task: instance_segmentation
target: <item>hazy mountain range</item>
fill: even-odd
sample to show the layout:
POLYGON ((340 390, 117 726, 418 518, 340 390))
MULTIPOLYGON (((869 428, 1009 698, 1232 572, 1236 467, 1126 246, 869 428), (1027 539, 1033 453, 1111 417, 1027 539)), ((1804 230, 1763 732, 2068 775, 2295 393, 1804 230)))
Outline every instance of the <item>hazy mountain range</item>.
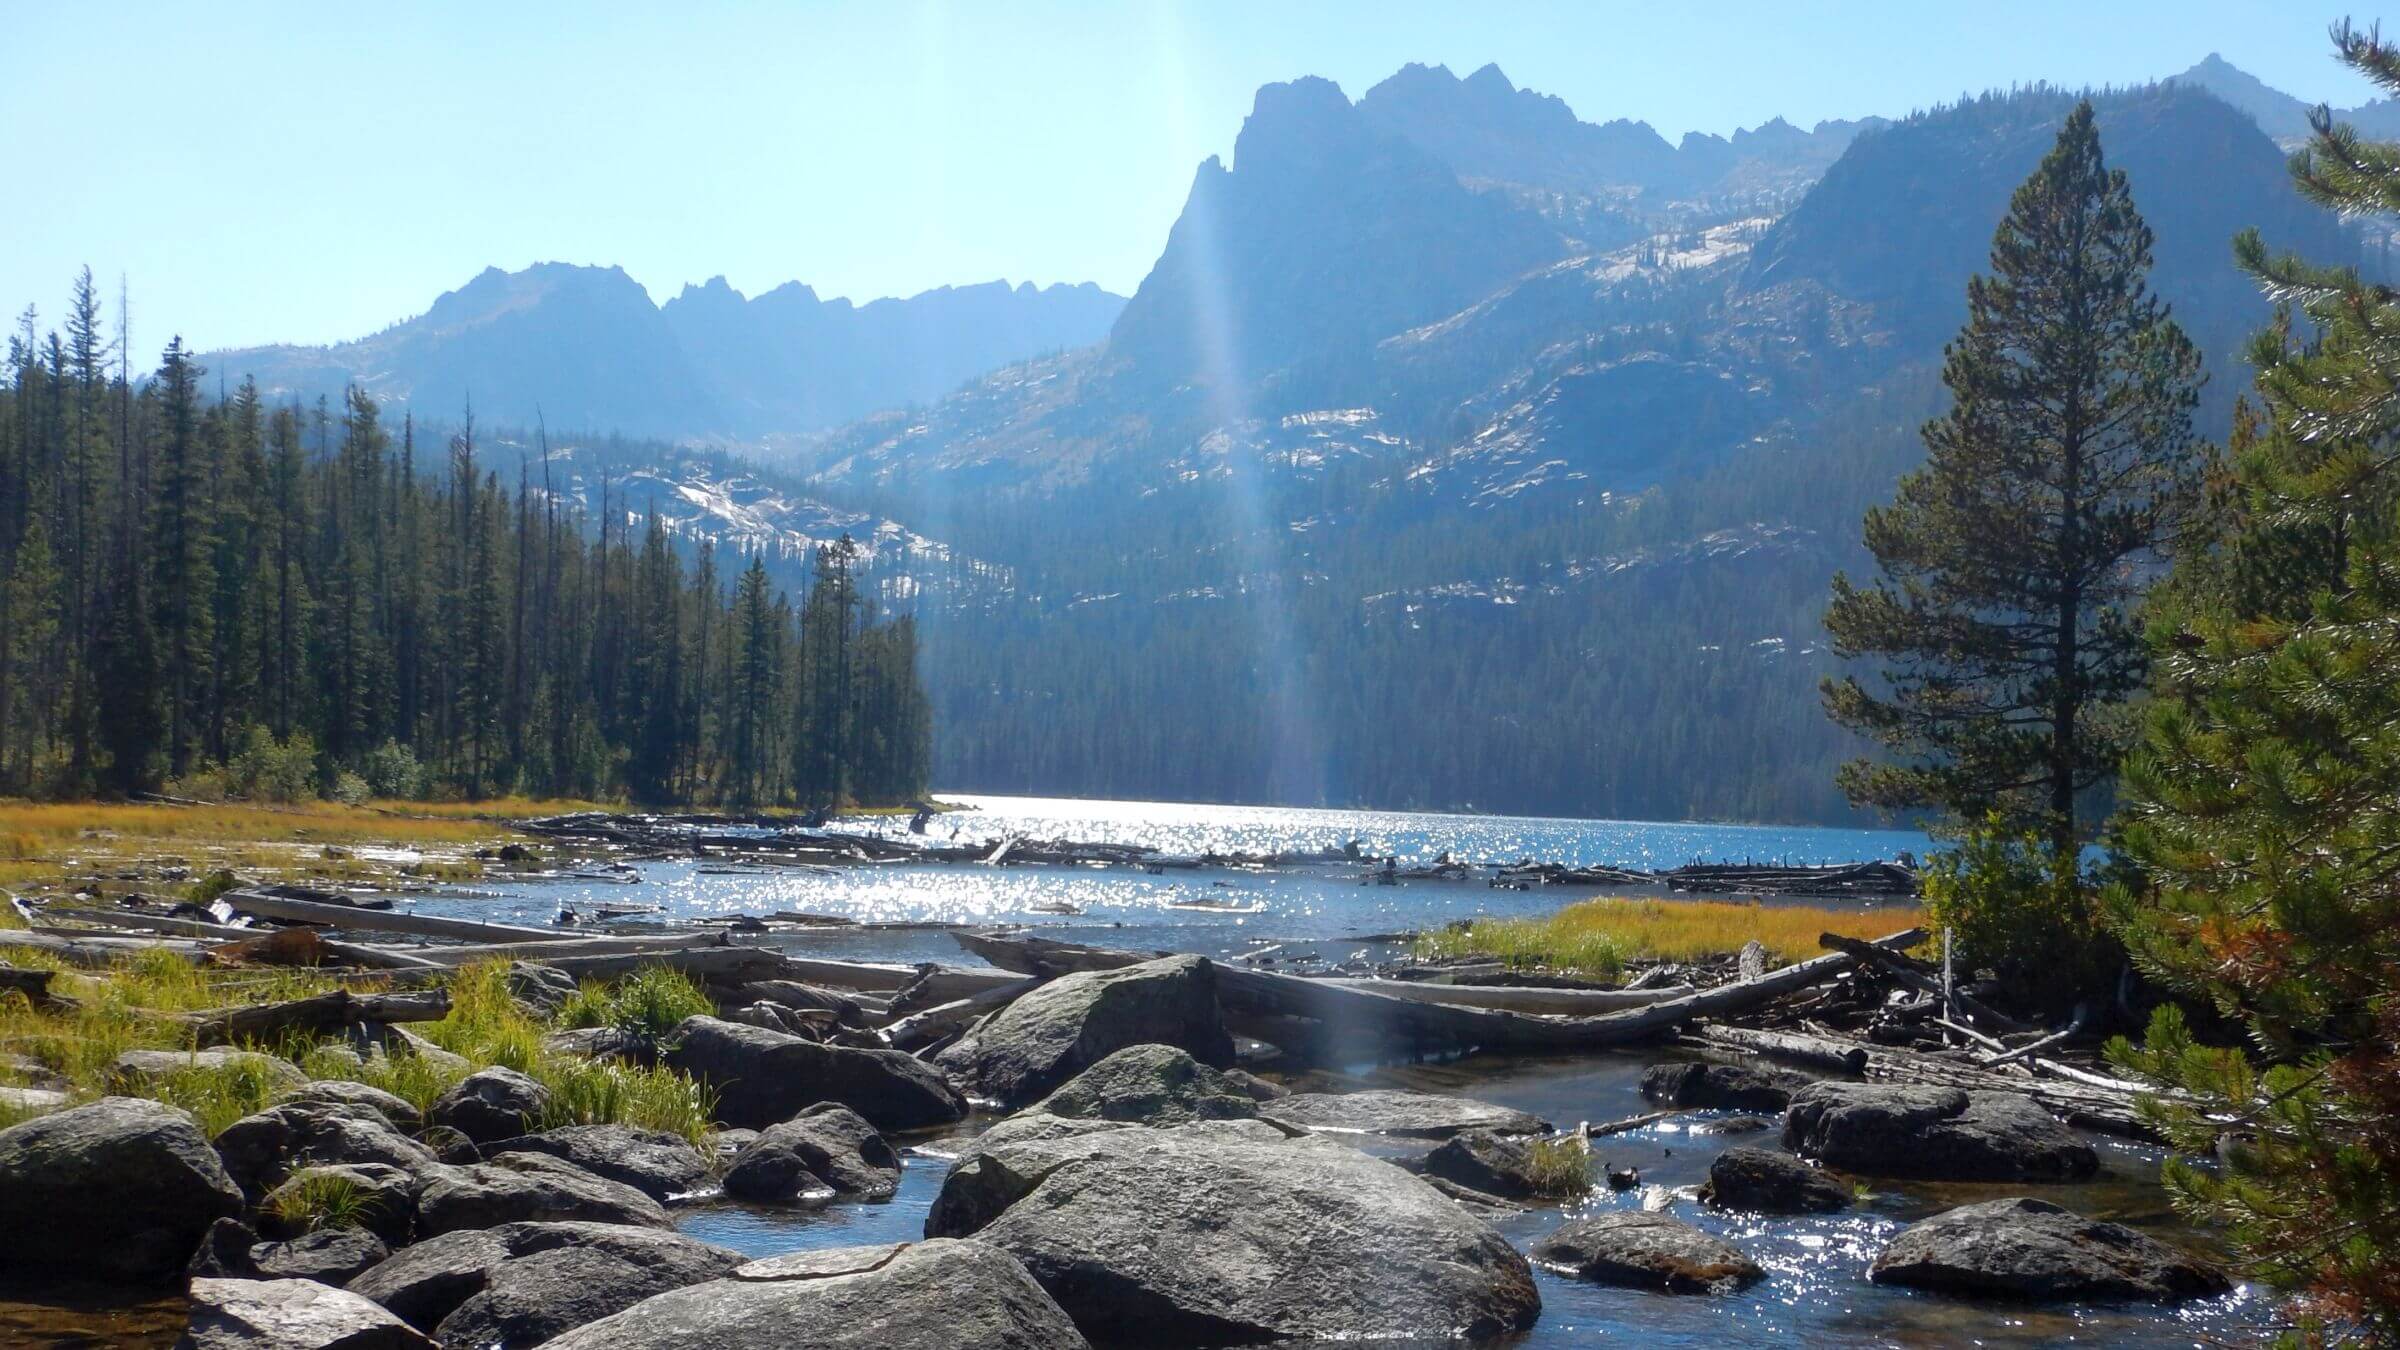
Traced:
MULTIPOLYGON (((551 266, 479 277, 420 317, 354 345, 217 354, 210 367, 308 393, 348 380, 444 411, 471 387, 480 415, 630 429, 746 443, 803 488, 745 479, 749 499, 791 514, 790 539, 839 517, 917 542, 890 551, 886 600, 917 597, 937 718, 937 778, 945 788, 1527 809, 1637 817, 1841 818, 1830 767, 1849 750, 1814 707, 1826 578, 1860 562, 1857 519, 1918 456, 1915 426, 1939 408, 1938 362, 2010 193, 2046 152, 2074 96, 2039 86, 1894 118, 1668 141, 1640 122, 1591 123, 1499 73, 1410 66, 1355 100, 1320 78, 1264 87, 1227 160, 1203 162, 1154 268, 1129 300, 1085 288, 971 288, 852 308, 791 286, 748 301, 716 282, 656 307, 621 272, 551 266), (905 574, 971 567, 977 584, 912 587, 905 574)), ((2241 227, 2321 261, 2378 263, 2340 223, 2291 192, 2278 145, 2299 105, 2213 58, 2168 83, 2099 96, 2102 139, 2157 236, 2154 283, 2209 358, 2212 431, 2241 387, 2240 343, 2269 313, 2228 248, 2241 227)), ((722 468, 702 487, 665 463, 643 490, 677 496, 720 538, 722 468)))

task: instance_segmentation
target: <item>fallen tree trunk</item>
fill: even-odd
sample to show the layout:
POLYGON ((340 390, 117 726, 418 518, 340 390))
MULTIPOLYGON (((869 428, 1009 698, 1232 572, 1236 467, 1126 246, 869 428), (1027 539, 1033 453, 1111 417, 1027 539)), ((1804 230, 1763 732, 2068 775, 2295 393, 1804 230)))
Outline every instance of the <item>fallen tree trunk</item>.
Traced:
POLYGON ((54 906, 46 906, 40 911, 44 916, 110 928, 144 931, 180 936, 223 938, 243 938, 260 936, 265 930, 182 917, 128 910, 114 910, 54 906))
POLYGON ((199 940, 182 938, 115 936, 47 926, 28 930, 0 931, 0 949, 11 945, 38 949, 82 967, 103 967, 146 951, 167 951, 196 964, 202 959, 204 948, 199 940))
MULTIPOLYGON (((1909 988, 1941 998, 1944 994, 1942 983, 1896 950, 1884 950, 1883 943, 1868 943, 1832 933, 1820 934, 1820 946, 1844 952, 1877 966, 1909 988)), ((1949 992, 1951 1006, 1974 1020, 2008 1033, 2021 1033, 2035 1028, 1996 1010, 1954 987, 1949 992)))
POLYGON ((1372 978, 1323 978, 1313 982, 1419 1002, 1526 1013, 1573 1016, 1597 1014, 1647 1006, 1698 992, 1690 985, 1665 986, 1646 990, 1595 990, 1496 985, 1464 985, 1372 978))
POLYGON ((897 1050, 913 1052, 942 1040, 986 1013, 1005 1006, 1045 982, 1041 977, 1024 977, 1011 983, 915 1013, 893 1022, 882 1030, 882 1037, 897 1050))
POLYGON ((571 938, 550 937, 542 941, 505 942, 421 948, 409 953, 434 964, 456 966, 491 957, 504 957, 515 960, 540 961, 557 957, 608 955, 698 949, 730 945, 728 936, 718 931, 674 934, 571 938))
MULTIPOLYGON (((1339 982, 1269 973, 1223 963, 1215 964, 1219 1000, 1228 1015, 1294 1053, 1355 1053, 1368 1047, 1418 1053, 1478 1048, 1496 1050, 1571 1050, 1604 1048, 1650 1039, 1693 1019, 1737 1014, 1831 978, 1854 965, 1853 956, 1841 951, 1786 966, 1757 979, 1672 997, 1642 1007, 1594 1016, 1554 1017, 1424 1002, 1348 987, 1339 982), (1317 1025, 1314 1033, 1296 1029, 1275 1033, 1295 1018, 1317 1025)), ((1110 952, 1035 939, 961 934, 976 939, 969 949, 1029 974, 1065 973, 1060 966, 1109 969, 1152 959, 1135 953, 1110 952)), ((1924 940, 1923 930, 1911 929, 1877 941, 1902 949, 1924 940)))
POLYGON ((1867 1046, 1847 1045, 1816 1036, 1711 1024, 1693 1028, 1682 1039, 1701 1049, 1732 1049, 1748 1053, 1759 1053, 1829 1073, 1856 1075, 1863 1071, 1868 1057, 1867 1046))
POLYGON ((201 1048, 232 1043, 269 1041, 290 1033, 329 1034, 351 1024, 437 1021, 449 1012, 450 1000, 446 990, 383 994, 356 994, 339 989, 323 994, 277 1004, 236 1007, 186 1014, 178 1018, 189 1028, 195 1047, 201 1048))
POLYGON ((528 941, 553 942, 559 938, 554 930, 380 910, 369 910, 265 894, 248 890, 235 890, 220 897, 237 912, 262 917, 323 925, 346 930, 387 932, 503 944, 528 941))

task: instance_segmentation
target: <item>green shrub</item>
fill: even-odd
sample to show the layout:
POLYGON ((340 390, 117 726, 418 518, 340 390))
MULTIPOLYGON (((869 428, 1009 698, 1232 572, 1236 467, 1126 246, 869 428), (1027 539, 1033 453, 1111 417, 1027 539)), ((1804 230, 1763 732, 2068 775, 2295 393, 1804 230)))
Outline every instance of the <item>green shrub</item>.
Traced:
POLYGON ((541 1124, 546 1128, 575 1124, 621 1124, 676 1133, 702 1148, 713 1123, 716 1095, 689 1077, 670 1069, 627 1066, 561 1056, 542 1061, 533 1073, 550 1091, 550 1101, 541 1124))
POLYGON ((224 768, 225 783, 229 794, 246 800, 288 803, 310 800, 317 796, 316 746, 306 733, 297 731, 279 742, 265 726, 253 725, 247 730, 243 746, 224 768))
POLYGON ((2097 922, 2094 885, 2069 863, 2061 866, 2038 836, 2013 834, 1989 824, 1966 835, 1958 847, 1931 857, 1924 878, 1926 908, 1938 941, 1941 928, 1951 929, 1953 961, 1962 978, 1974 971, 1989 969, 2013 992, 2043 1007, 2061 1008, 2104 984, 2122 960, 2122 950, 2097 922))
POLYGON ((411 749, 392 739, 363 756, 359 771, 372 795, 385 798, 413 799, 424 796, 428 776, 411 749))
POLYGON ((377 1207, 377 1197, 349 1177, 337 1172, 306 1168, 269 1195, 266 1208, 290 1231, 363 1227, 377 1207))
POLYGON ((356 806, 364 804, 371 794, 367 781, 358 774, 345 769, 337 771, 328 794, 331 799, 343 805, 356 806))
POLYGON ((689 1017, 712 1015, 717 1011, 712 1001, 686 974, 661 966, 643 967, 614 987, 611 997, 613 1014, 609 1023, 628 1035, 649 1042, 658 1041, 689 1017))
POLYGON ((1572 1135, 1534 1141, 1529 1147, 1528 1180, 1537 1194, 1562 1199, 1577 1199, 1591 1191, 1593 1160, 1587 1141, 1572 1135))
POLYGON ((205 1134, 212 1138, 236 1121, 265 1109, 283 1094, 283 1080, 267 1066, 253 1060, 238 1059, 219 1065, 194 1065, 173 1071, 155 1082, 149 1093, 158 1100, 191 1112, 205 1134))
POLYGON ((186 899, 195 905, 206 906, 222 895, 237 888, 240 884, 239 878, 230 869, 218 868, 207 873, 193 882, 186 890, 186 899))

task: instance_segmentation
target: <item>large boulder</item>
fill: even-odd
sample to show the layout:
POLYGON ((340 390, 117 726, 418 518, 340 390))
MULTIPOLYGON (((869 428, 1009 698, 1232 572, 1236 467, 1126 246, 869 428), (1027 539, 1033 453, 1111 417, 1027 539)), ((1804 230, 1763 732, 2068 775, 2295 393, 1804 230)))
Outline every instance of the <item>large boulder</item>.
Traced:
POLYGON ((2120 1224, 2093 1220, 2040 1199, 2011 1198, 1964 1206, 1930 1217, 1902 1231, 1877 1257, 1868 1274, 1873 1281, 1947 1293, 2030 1300, 2185 1299, 2224 1293, 2231 1285, 2219 1268, 2120 1224))
POLYGON ((1654 1065, 1646 1070, 1639 1085, 1643 1097, 1665 1106, 1726 1109, 1751 1112, 1784 1110, 1793 1094, 1812 1083, 1805 1075, 1779 1069, 1701 1062, 1672 1062, 1654 1065))
POLYGON ((368 1105, 333 1100, 293 1101, 238 1120, 219 1133, 214 1145, 227 1171, 248 1195, 258 1197, 281 1183, 295 1170, 306 1166, 363 1163, 381 1164, 415 1175, 439 1164, 433 1151, 399 1131, 383 1113, 368 1105))
POLYGON ((574 977, 558 967, 527 961, 511 962, 504 978, 504 984, 511 998, 533 1016, 544 1019, 556 1016, 577 993, 580 986, 574 977))
POLYGON ((177 1350, 436 1350, 435 1343, 368 1299, 307 1279, 241 1279, 197 1278, 191 1281, 189 1324, 177 1350))
POLYGON ((278 1104, 331 1105, 361 1108, 374 1111, 401 1132, 413 1132, 422 1127, 422 1114, 415 1106, 397 1095, 361 1082, 329 1079, 310 1081, 287 1094, 278 1104))
POLYGON ((1475 1340, 1521 1331, 1536 1320, 1541 1304, 1526 1261, 1500 1235, 1426 1182, 1355 1149, 1328 1140, 1288 1137, 1260 1122, 1229 1120, 1155 1129, 1120 1126, 1062 1137, 1001 1143, 974 1149, 952 1169, 926 1220, 928 1236, 972 1236, 1013 1253, 1086 1334, 1099 1342, 1224 1344, 1276 1339, 1389 1338, 1440 1330, 1475 1340))
POLYGON ((0 1132, 0 1237, 0 1270, 51 1269, 127 1279, 155 1278, 181 1272, 215 1220, 240 1213, 244 1197, 190 1114, 144 1099, 110 1097, 25 1121, 0 1132))
POLYGON ((628 1185, 661 1202, 698 1190, 706 1181, 710 1164, 686 1138, 670 1132, 613 1124, 588 1124, 562 1127, 485 1145, 482 1151, 488 1159, 513 1152, 542 1153, 565 1160, 596 1175, 628 1185))
POLYGON ((551 1103, 549 1090, 527 1074, 497 1065, 471 1074, 443 1093, 427 1113, 427 1124, 451 1129, 479 1144, 521 1136, 536 1128, 551 1103))
POLYGON ((1701 1189, 1701 1200, 1717 1207, 1774 1214, 1831 1213, 1847 1209, 1852 1203, 1851 1190, 1836 1178, 1794 1156, 1741 1145, 1723 1150, 1710 1164, 1709 1179, 1701 1189))
POLYGON ((227 1047, 217 1047, 193 1051, 131 1050, 119 1054, 106 1075, 112 1092, 142 1093, 182 1074, 195 1072, 218 1073, 245 1071, 277 1093, 300 1087, 308 1081, 307 1076, 288 1060, 270 1054, 227 1047))
POLYGON ((1008 1253, 978 1241, 933 1240, 806 1252, 745 1264, 728 1277, 657 1296, 549 1342, 553 1350, 942 1350, 971 1346, 983 1350, 1088 1350, 1088 1343, 1058 1305, 1008 1253))
POLYGON ((1380 1089, 1347 1093, 1296 1093, 1261 1104, 1259 1114, 1263 1119, 1295 1129, 1440 1139, 1468 1130, 1482 1129, 1504 1134, 1536 1134, 1550 1131, 1549 1123, 1529 1113, 1471 1099, 1410 1091, 1380 1089))
POLYGON ((1675 1293, 1714 1293, 1735 1291, 1763 1278, 1763 1270, 1731 1244, 1665 1214, 1636 1211, 1620 1211, 1568 1222, 1532 1246, 1533 1260, 1568 1275, 1600 1283, 1675 1293))
POLYGON ((808 1107, 825 1101, 847 1106, 880 1129, 905 1130, 948 1124, 965 1117, 967 1105, 960 1093, 936 1069, 902 1052, 821 1045, 793 1035, 697 1015, 682 1022, 674 1033, 664 1063, 711 1086, 718 1093, 717 1118, 729 1126, 762 1129, 789 1119, 808 1107))
POLYGON ((2096 1150, 2031 1100, 2013 1093, 1849 1083, 1822 1082, 1796 1093, 1787 1112, 1783 1135, 1784 1145, 1830 1166, 1856 1174, 1938 1180, 2069 1181, 2090 1177, 2099 1168, 2096 1150))
POLYGON ((1184 954, 1113 970, 1068 974, 1016 999, 971 1034, 942 1052, 937 1060, 977 1091, 1013 1109, 1035 1102, 1114 1052, 1133 1045, 1158 1044, 1180 1048, 1210 1067, 1225 1068, 1233 1064, 1233 1047, 1217 1007, 1215 967, 1206 958, 1184 954))
POLYGON ((418 1198, 418 1232, 424 1236, 524 1221, 586 1221, 665 1228, 672 1222, 658 1202, 632 1187, 597 1176, 560 1159, 537 1153, 510 1153, 485 1163, 439 1167, 430 1172, 418 1198))
POLYGON ((762 1132, 738 1153, 722 1181, 727 1196, 769 1204, 815 1198, 840 1198, 873 1201, 887 1201, 896 1194, 902 1173, 901 1159, 870 1123, 847 1108, 826 1102, 762 1132))
POLYGON ((406 1248, 351 1281, 348 1289, 375 1301, 409 1324, 456 1346, 527 1345, 633 1305, 649 1295, 721 1277, 743 1261, 738 1254, 670 1232, 600 1223, 513 1223, 492 1229, 452 1232, 406 1248))
POLYGON ((389 1258, 390 1250, 380 1238, 362 1228, 340 1227, 319 1229, 288 1240, 259 1243, 249 1251, 249 1261, 263 1279, 307 1279, 338 1287, 389 1258))
POLYGON ((1171 1125, 1199 1120, 1249 1118, 1259 1114, 1258 1100, 1231 1073, 1206 1066, 1178 1047, 1145 1043, 1112 1052, 1059 1087, 1032 1109, 1060 1117, 1098 1119, 1153 1125, 1171 1125))

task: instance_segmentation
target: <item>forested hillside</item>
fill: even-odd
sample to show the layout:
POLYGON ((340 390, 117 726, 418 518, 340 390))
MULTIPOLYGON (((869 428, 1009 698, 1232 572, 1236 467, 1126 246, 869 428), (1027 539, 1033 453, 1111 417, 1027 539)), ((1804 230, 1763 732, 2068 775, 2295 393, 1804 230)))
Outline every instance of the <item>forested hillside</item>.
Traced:
POLYGON ((270 402, 247 380, 225 395, 177 340, 147 375, 103 321, 86 272, 62 333, 38 334, 30 314, 10 342, 0 417, 0 794, 178 793, 490 796, 511 793, 744 805, 907 800, 925 787, 931 734, 911 618, 880 619, 855 575, 859 552, 845 536, 818 551, 806 590, 788 594, 771 584, 764 555, 677 548, 658 512, 629 516, 624 498, 588 510, 548 489, 520 457, 502 469, 482 459, 472 423, 432 444, 354 388, 340 405, 270 402))

